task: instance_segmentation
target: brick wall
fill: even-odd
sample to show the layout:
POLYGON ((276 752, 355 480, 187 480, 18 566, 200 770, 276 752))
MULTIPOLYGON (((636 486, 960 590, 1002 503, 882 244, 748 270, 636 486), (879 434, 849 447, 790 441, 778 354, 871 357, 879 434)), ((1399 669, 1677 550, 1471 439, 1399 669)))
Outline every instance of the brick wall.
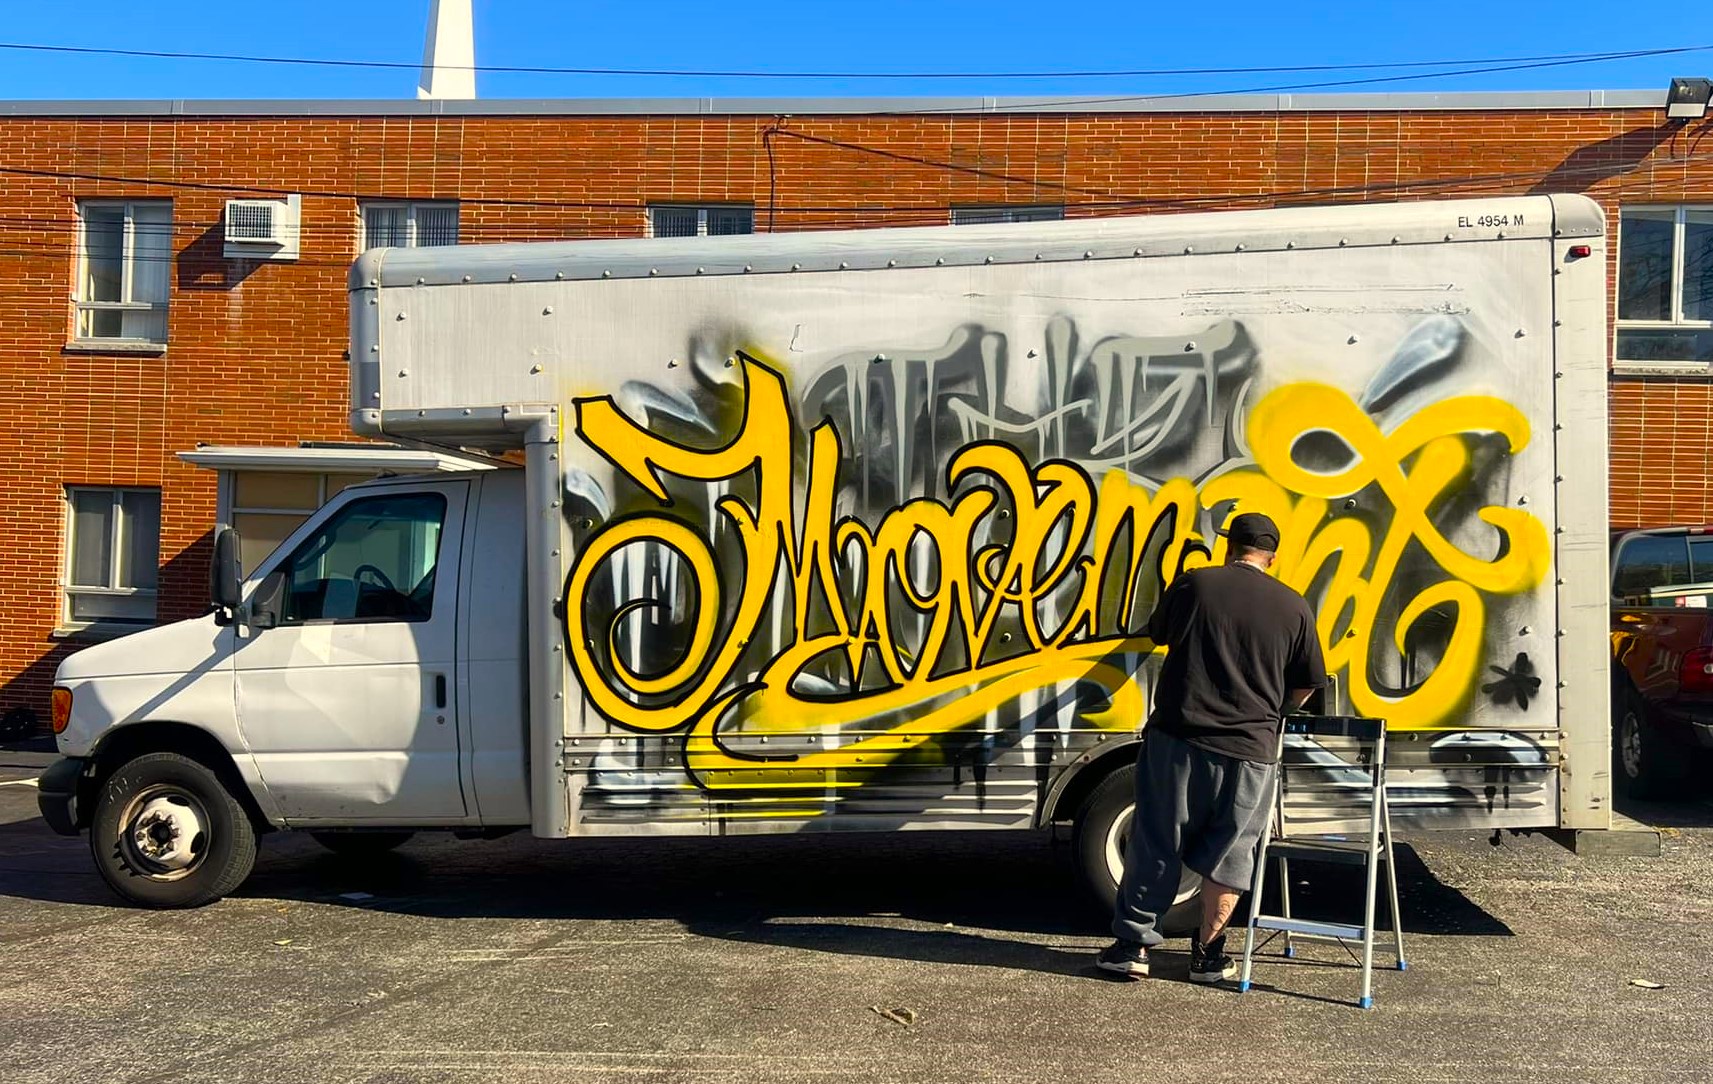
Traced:
MULTIPOLYGON (((257 445, 345 439, 345 272, 358 247, 358 210, 354 196, 461 200, 460 239, 471 242, 641 236, 650 201, 753 202, 758 231, 943 223, 952 204, 1066 203, 1069 215, 1188 211, 1312 203, 1540 192, 1587 192, 1610 210, 1629 202, 1713 202, 1713 155, 1695 145, 1710 127, 1668 128, 1657 110, 1594 110, 797 116, 786 119, 726 116, 0 117, 0 245, 0 405, 11 425, 0 434, 6 498, 0 505, 0 707, 44 707, 54 665, 71 644, 57 640, 65 484, 158 485, 163 492, 161 619, 199 612, 216 479, 175 458, 198 442, 257 445), (172 199, 174 232, 169 349, 160 357, 68 352, 77 199, 116 196, 172 199), (301 257, 296 263, 246 264, 223 259, 220 221, 228 184, 304 193, 301 257)), ((1614 379, 1612 386, 1612 518, 1615 526, 1711 520, 1709 384, 1698 379, 1614 379)))

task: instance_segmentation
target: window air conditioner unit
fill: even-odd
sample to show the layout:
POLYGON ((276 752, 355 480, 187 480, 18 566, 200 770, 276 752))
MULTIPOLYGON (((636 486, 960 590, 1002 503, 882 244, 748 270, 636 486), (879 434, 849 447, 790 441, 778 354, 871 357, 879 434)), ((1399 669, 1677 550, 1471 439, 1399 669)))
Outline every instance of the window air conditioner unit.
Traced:
POLYGON ((299 240, 301 197, 296 194, 277 199, 235 199, 226 201, 224 215, 224 256, 230 259, 270 260, 296 260, 299 256, 299 240))

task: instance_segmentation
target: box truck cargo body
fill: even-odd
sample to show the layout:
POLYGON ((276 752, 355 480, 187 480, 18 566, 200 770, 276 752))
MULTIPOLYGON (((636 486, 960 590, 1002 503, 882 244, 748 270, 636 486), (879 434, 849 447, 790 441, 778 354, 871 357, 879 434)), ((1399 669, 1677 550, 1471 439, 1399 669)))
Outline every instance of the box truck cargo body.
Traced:
MULTIPOLYGON (((370 251, 351 273, 353 428, 360 434, 492 452, 495 470, 382 481, 345 490, 240 583, 216 561, 218 613, 77 654, 62 669, 65 766, 43 800, 64 828, 112 832, 120 859, 110 880, 179 885, 165 902, 231 887, 171 835, 215 831, 223 803, 203 796, 189 818, 169 805, 183 779, 139 801, 121 762, 171 750, 220 780, 252 826, 336 830, 530 826, 540 836, 1076 827, 1077 853, 1092 884, 1108 892, 1122 860, 1130 773, 1161 651, 1141 630, 1165 584, 1226 555, 1217 529, 1235 510, 1265 512, 1282 527, 1275 574, 1311 599, 1332 680, 1316 710, 1386 718, 1393 732, 1392 808, 1405 824, 1470 828, 1600 828, 1608 825, 1604 214, 1584 197, 1540 197, 986 226, 370 251)), ((1300 742, 1286 755, 1327 764, 1321 786, 1292 793, 1293 816, 1335 830, 1360 815, 1338 750, 1300 742)))

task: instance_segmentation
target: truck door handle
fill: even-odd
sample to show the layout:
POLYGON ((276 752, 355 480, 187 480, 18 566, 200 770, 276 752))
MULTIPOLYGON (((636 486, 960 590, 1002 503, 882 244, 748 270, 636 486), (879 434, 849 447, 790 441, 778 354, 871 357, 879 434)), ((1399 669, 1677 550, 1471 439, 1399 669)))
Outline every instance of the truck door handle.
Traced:
POLYGON ((435 705, 437 709, 444 709, 447 705, 447 680, 445 674, 436 674, 434 678, 435 698, 435 705))

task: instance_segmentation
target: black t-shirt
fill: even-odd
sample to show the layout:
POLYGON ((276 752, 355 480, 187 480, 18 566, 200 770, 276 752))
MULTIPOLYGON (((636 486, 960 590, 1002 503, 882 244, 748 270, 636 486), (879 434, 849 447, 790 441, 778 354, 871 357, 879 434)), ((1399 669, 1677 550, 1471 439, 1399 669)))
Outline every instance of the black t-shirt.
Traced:
POLYGON ((1251 565, 1230 564, 1196 570, 1177 577, 1163 595, 1148 624, 1149 637, 1168 648, 1155 690, 1148 723, 1208 751, 1252 762, 1269 763, 1275 758, 1278 730, 1290 690, 1323 687, 1327 679, 1313 615, 1303 596, 1251 565))

